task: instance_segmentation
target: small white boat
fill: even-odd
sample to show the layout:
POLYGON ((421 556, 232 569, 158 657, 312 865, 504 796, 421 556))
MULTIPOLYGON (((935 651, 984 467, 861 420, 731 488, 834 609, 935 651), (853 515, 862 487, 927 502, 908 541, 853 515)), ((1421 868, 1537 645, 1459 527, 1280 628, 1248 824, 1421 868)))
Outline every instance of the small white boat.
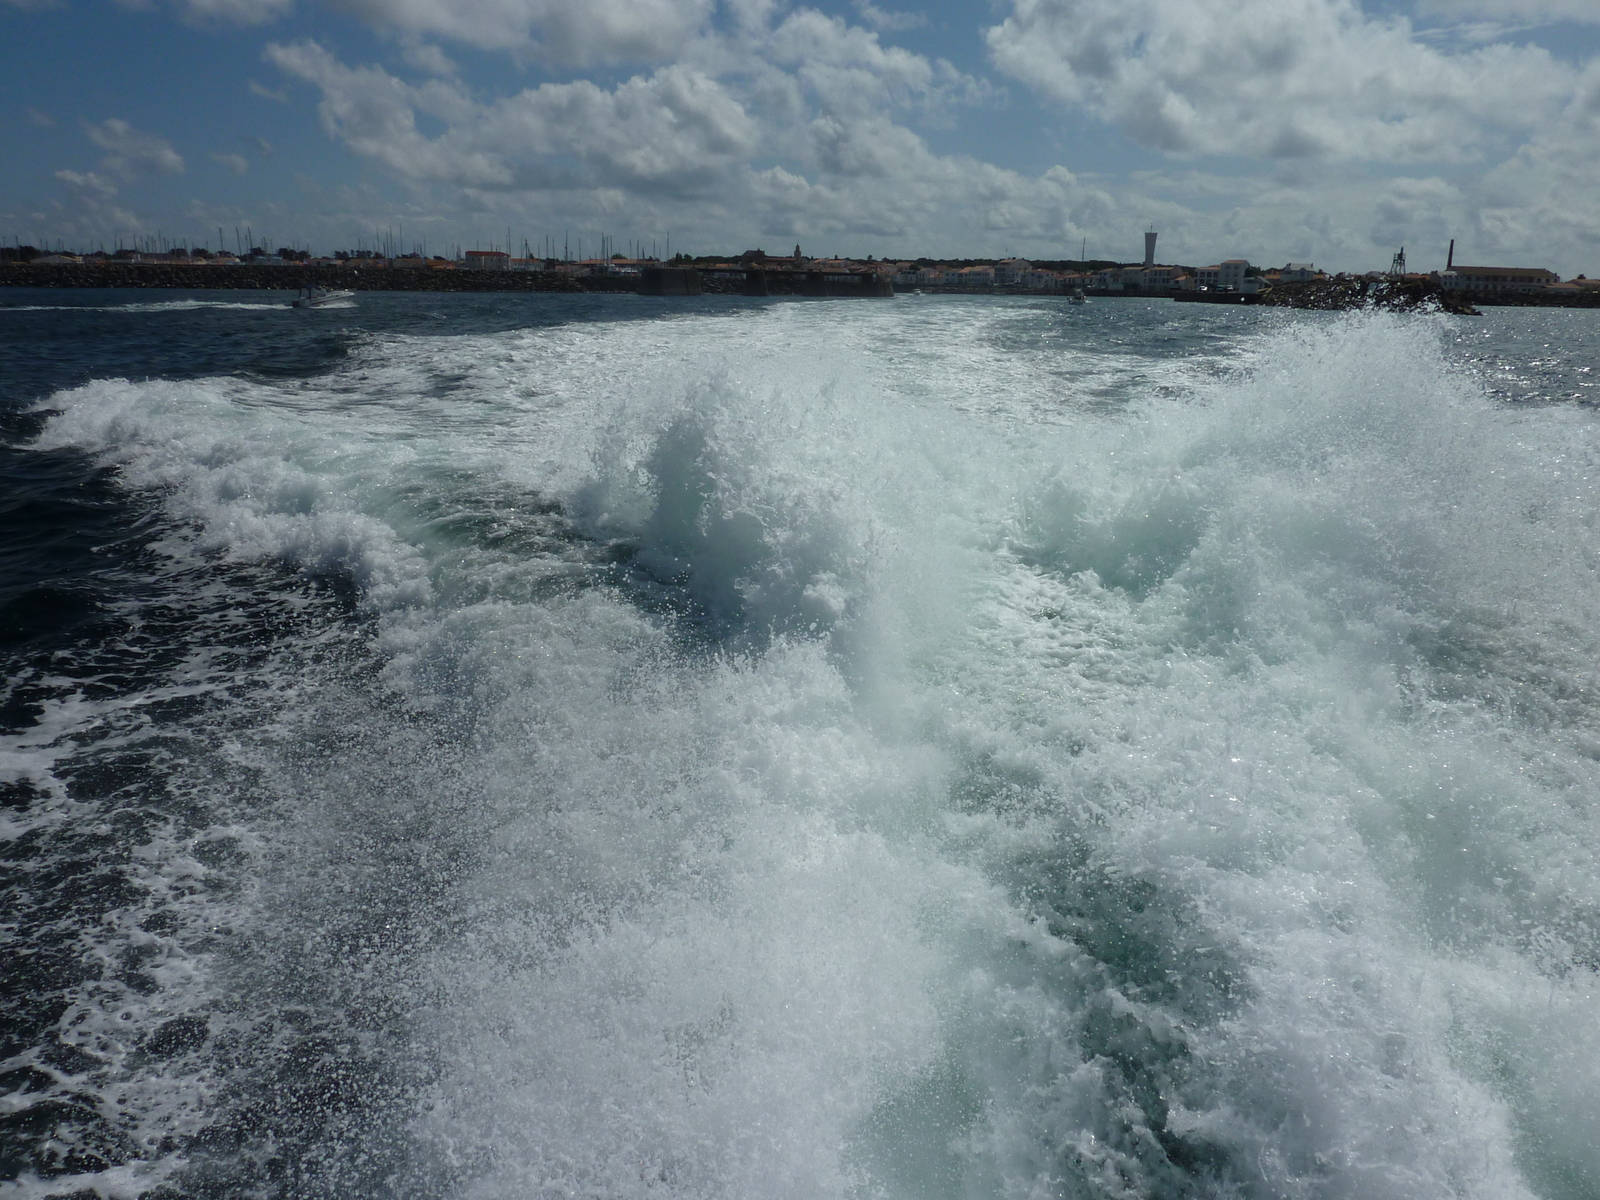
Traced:
POLYGON ((1087 298, 1083 288, 1076 288, 1070 294, 1068 298, 1069 303, 1076 304, 1082 304, 1086 303, 1087 298))
POLYGON ((293 308, 317 308, 324 307, 336 301, 352 298, 355 292, 349 290, 331 289, 319 285, 307 288, 303 288, 292 303, 293 308))

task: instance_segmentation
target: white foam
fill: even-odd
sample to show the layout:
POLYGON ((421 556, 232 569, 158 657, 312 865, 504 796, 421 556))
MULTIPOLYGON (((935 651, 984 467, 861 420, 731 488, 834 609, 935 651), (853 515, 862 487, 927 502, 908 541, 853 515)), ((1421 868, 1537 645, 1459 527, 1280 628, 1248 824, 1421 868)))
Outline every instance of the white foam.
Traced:
MULTIPOLYGON (((1596 850, 1594 522, 1600 431, 1586 412, 1496 409, 1440 347, 1441 319, 1270 317, 1231 333, 1238 371, 1210 357, 1142 362, 1131 381, 1107 353, 1036 336, 1060 318, 1048 306, 777 305, 759 312, 454 338, 377 338, 337 373, 306 383, 95 384, 57 397, 43 444, 89 449, 196 529, 171 548, 349 571, 383 620, 387 694, 413 719, 470 731, 462 762, 441 768, 475 865, 446 889, 448 934, 415 962, 414 1054, 439 1068, 411 1128, 418 1170, 469 1196, 881 1196, 1198 1193, 1396 1197, 1576 1195, 1600 1179, 1594 1111, 1582 1103, 1600 1043, 1592 997, 1596 850), (574 563, 458 529, 527 530, 529 505, 553 498, 579 533, 632 548, 636 569, 615 587, 539 590, 574 563), (693 603, 700 641, 634 603, 658 594, 693 603)), ((386 741, 378 735, 337 768, 303 767, 327 789, 285 839, 334 848, 357 814, 377 829, 406 829, 417 797, 382 785, 386 741)), ((324 896, 328 876, 286 861, 276 895, 324 896)))
MULTIPOLYGON (((245 302, 185 299, 151 302, 137 302, 107 305, 18 305, 0 306, 0 314, 11 312, 36 312, 43 311, 84 312, 107 311, 136 313, 141 312, 156 313, 205 309, 234 310, 261 310, 282 309, 290 307, 287 301, 267 302, 245 302)), ((326 307, 354 307, 348 303, 327 305, 326 307)))

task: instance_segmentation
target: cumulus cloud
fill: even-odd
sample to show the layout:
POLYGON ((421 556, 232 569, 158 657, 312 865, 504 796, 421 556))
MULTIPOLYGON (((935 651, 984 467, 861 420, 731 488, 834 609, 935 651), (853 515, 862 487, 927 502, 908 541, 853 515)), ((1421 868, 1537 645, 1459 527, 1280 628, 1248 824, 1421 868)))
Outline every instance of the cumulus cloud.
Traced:
POLYGON ((676 57, 692 36, 706 26, 713 10, 712 0, 546 0, 337 0, 338 4, 376 26, 463 42, 480 48, 526 51, 550 63, 572 66, 621 61, 660 62, 676 57))
POLYGON ((1417 41, 1407 21, 1370 17, 1352 0, 1013 0, 1012 15, 986 33, 995 64, 1053 99, 1084 106, 1148 147, 1169 152, 1404 162, 1463 160, 1482 153, 1498 131, 1526 132, 1559 109, 1571 87, 1573 73, 1540 48, 1496 45, 1452 56, 1417 41))
POLYGON ((855 8, 864 21, 874 29, 880 32, 903 32, 922 27, 927 24, 926 14, 885 9, 873 4, 868 0, 856 0, 855 8))
POLYGON ((1596 274, 1596 260, 1600 258, 1600 59, 1591 60, 1562 115, 1473 185, 1472 238, 1489 249, 1513 252, 1536 262, 1559 248, 1579 248, 1588 273, 1596 274))
MULTIPOLYGON (((408 229, 427 220, 503 233, 506 227, 674 231, 674 248, 756 239, 867 253, 1023 253, 1036 257, 1075 257, 1082 237, 1101 255, 1138 257, 1140 228, 1158 222, 1164 254, 1197 264, 1237 255, 1268 262, 1334 260, 1336 268, 1383 265, 1398 244, 1424 257, 1456 235, 1486 258, 1570 258, 1600 226, 1600 75, 1560 63, 1539 49, 1503 45, 1450 53, 1424 43, 1405 20, 1373 18, 1349 0, 1010 0, 1011 17, 987 33, 995 61, 1048 96, 1116 123, 1146 145, 1184 155, 1256 155, 1260 165, 1230 157, 1225 170, 1191 157, 1178 173, 1088 177, 1057 167, 1035 175, 932 150, 919 130, 998 93, 943 61, 908 51, 868 26, 770 0, 721 0, 722 19, 693 33, 672 61, 608 79, 555 81, 498 96, 470 88, 432 39, 458 35, 423 29, 425 8, 380 10, 414 27, 396 36, 396 53, 427 77, 343 60, 313 40, 269 46, 265 59, 315 90, 328 136, 400 180, 412 198, 408 229), (1540 221, 1561 237, 1559 252, 1535 242, 1540 221)), ((535 3, 514 8, 524 46, 548 36, 535 3)), ((614 55, 620 43, 602 38, 573 57, 614 55)), ((461 9, 459 20, 488 20, 483 10, 461 9)))
POLYGON ((437 46, 432 43, 413 41, 404 46, 403 57, 407 64, 422 72, 435 76, 450 77, 457 74, 457 64, 437 46))
POLYGON ((1127 206, 1060 169, 1033 178, 964 157, 935 155, 918 134, 863 101, 867 92, 912 106, 941 87, 941 67, 883 47, 865 30, 854 34, 826 18, 797 14, 767 41, 764 65, 735 80, 678 64, 604 88, 588 81, 547 84, 495 101, 481 102, 453 81, 406 82, 375 66, 348 66, 313 41, 268 47, 268 59, 322 91, 321 110, 327 132, 357 154, 385 165, 406 181, 459 208, 560 210, 650 228, 700 229, 711 237, 804 238, 853 233, 906 244, 930 237, 968 242, 992 237, 1011 246, 1038 239, 1062 254, 1096 223, 1116 218, 1127 206), (423 114, 446 126, 438 137, 424 136, 418 124, 423 114), (774 72, 792 85, 775 100, 774 72))
MULTIPOLYGON (((378 30, 401 36, 414 46, 431 36, 490 50, 507 50, 534 57, 556 66, 581 67, 597 63, 669 61, 677 56, 694 36, 708 28, 716 0, 475 0, 328 0, 331 6, 357 17, 378 30)), ((283 18, 295 8, 295 0, 169 0, 184 19, 195 24, 263 25, 283 18)), ((49 7, 62 0, 0 0, 18 7, 49 7)), ((118 0, 125 7, 150 8, 154 0, 118 0)), ((412 63, 437 75, 451 73, 412 63)), ((436 51, 435 64, 444 56, 436 51)))
POLYGON ((346 67, 316 42, 268 46, 267 56, 280 67, 322 89, 320 111, 326 131, 359 154, 383 162, 403 177, 419 180, 449 180, 476 187, 501 188, 564 181, 570 185, 609 185, 694 188, 726 162, 752 151, 757 128, 738 101, 713 79, 688 67, 669 66, 648 77, 637 76, 607 91, 586 80, 563 84, 544 84, 485 106, 455 85, 437 80, 413 87, 375 66, 346 67), (416 126, 421 111, 448 124, 449 134, 429 139, 416 126))
POLYGON ((884 45, 876 33, 809 9, 799 9, 751 48, 767 62, 792 71, 798 83, 831 112, 864 115, 906 107, 940 109, 952 104, 983 102, 990 92, 979 80, 961 73, 945 60, 933 60, 902 48, 884 45))
POLYGON ((95 144, 109 152, 101 165, 109 172, 126 177, 148 172, 165 173, 182 173, 185 162, 168 141, 155 135, 136 130, 125 120, 113 118, 98 124, 86 123, 85 130, 95 144))

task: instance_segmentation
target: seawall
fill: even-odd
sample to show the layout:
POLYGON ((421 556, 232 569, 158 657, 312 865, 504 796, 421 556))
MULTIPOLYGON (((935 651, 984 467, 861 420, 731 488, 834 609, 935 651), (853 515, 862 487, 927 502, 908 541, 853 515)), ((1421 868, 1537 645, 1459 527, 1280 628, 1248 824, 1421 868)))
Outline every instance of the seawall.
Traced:
POLYGON ((360 291, 515 292, 635 292, 638 278, 621 276, 579 277, 553 272, 529 272, 302 266, 224 265, 220 266, 130 263, 102 265, 0 263, 0 287, 233 289, 238 290, 295 290, 316 285, 360 291))

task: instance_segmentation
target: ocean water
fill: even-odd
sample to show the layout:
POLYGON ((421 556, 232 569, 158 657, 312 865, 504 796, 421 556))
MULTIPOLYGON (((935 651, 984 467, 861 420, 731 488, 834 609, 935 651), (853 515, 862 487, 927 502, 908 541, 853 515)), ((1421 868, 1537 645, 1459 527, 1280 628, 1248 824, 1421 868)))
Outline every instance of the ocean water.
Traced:
POLYGON ((258 294, 0 292, 1 915, 0 1196, 741 1200, 1133 1198, 1592 1199, 1600 1180, 1600 313, 1498 309, 1476 319, 912 295, 887 302, 362 294, 350 307, 297 313, 258 294))

